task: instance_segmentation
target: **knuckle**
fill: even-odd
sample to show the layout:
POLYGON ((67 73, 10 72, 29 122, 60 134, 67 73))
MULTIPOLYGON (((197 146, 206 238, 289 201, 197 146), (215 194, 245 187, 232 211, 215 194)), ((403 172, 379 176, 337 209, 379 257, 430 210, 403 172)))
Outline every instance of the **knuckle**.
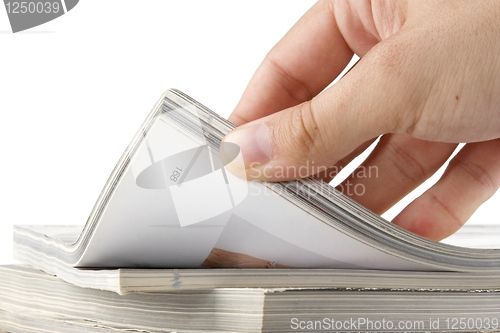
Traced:
POLYGON ((429 176, 429 172, 419 160, 412 156, 411 152, 408 151, 402 146, 394 140, 389 139, 387 145, 387 149, 389 153, 389 157, 392 161, 392 163, 401 175, 413 183, 419 184, 426 180, 429 176))
POLYGON ((424 74, 418 71, 423 67, 417 65, 421 63, 417 42, 410 39, 403 35, 399 36, 393 35, 391 38, 387 39, 373 47, 370 52, 371 78, 380 84, 376 88, 385 98, 379 101, 381 109, 387 109, 387 116, 391 117, 392 132, 405 133, 412 135, 415 130, 420 127, 419 124, 422 120, 423 110, 428 107, 426 97, 433 83, 431 79, 430 83, 424 74))
POLYGON ((273 73, 277 79, 277 82, 290 99, 295 101, 296 103, 300 103, 305 100, 309 100, 314 96, 307 84, 298 78, 289 70, 288 70, 275 59, 273 54, 271 52, 265 59, 264 61, 267 62, 268 67, 273 73))
POLYGON ((322 151, 323 142, 319 125, 315 117, 315 114, 311 102, 307 101, 292 109, 285 128, 281 132, 285 140, 290 141, 284 146, 288 148, 287 154, 298 162, 315 156, 322 151))
POLYGON ((375 70, 381 74, 390 75, 396 78, 402 76, 407 68, 404 64, 405 60, 407 59, 408 49, 407 43, 395 38, 393 39, 388 39, 374 46, 370 51, 372 64, 375 70))
POLYGON ((462 158, 455 158, 453 161, 453 166, 457 167, 469 177, 476 183, 478 184, 481 189, 481 193, 484 193, 485 197, 490 197, 497 191, 498 185, 494 180, 492 176, 489 171, 477 163, 471 160, 462 158))
MULTIPOLYGON (((453 232, 461 228, 465 223, 467 219, 457 216, 453 209, 449 205, 446 201, 441 199, 437 194, 432 192, 433 191, 429 191, 425 193, 430 197, 429 201, 435 206, 439 207, 442 212, 447 216, 446 220, 446 224, 453 229, 453 232)), ((432 229, 433 226, 429 226, 429 229, 432 229)))

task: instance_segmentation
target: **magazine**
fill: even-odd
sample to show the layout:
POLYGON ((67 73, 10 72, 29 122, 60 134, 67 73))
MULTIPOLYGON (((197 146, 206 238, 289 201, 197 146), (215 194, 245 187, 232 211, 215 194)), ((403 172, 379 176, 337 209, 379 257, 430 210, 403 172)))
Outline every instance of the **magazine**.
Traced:
POLYGON ((16 226, 14 233, 14 254, 16 259, 40 268, 52 274, 67 268, 203 268, 356 269, 477 272, 500 274, 500 251, 495 249, 474 249, 454 246, 425 239, 400 228, 361 206, 316 177, 277 183, 250 181, 236 177, 226 170, 227 163, 243 163, 244 157, 236 145, 222 142, 223 136, 234 128, 232 124, 181 92, 171 89, 162 96, 137 133, 113 171, 85 225, 81 228, 58 226, 16 226), (233 145, 224 147, 222 155, 221 145, 233 145))

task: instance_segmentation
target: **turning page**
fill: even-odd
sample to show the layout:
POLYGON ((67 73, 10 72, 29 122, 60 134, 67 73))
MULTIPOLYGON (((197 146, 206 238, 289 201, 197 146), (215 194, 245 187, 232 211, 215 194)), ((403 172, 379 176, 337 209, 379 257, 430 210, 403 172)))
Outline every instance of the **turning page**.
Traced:
POLYGON ((317 218, 302 207, 296 205, 262 183, 240 179, 228 172, 225 167, 229 163, 243 163, 244 158, 236 144, 222 143, 232 156, 219 155, 220 141, 215 140, 202 121, 211 121, 193 105, 173 92, 167 92, 163 99, 162 110, 152 118, 146 130, 142 132, 122 171, 106 204, 102 204, 100 216, 85 249, 75 266, 80 267, 166 267, 184 268, 207 267, 318 268, 359 268, 421 270, 429 267, 385 253, 347 235, 317 218))

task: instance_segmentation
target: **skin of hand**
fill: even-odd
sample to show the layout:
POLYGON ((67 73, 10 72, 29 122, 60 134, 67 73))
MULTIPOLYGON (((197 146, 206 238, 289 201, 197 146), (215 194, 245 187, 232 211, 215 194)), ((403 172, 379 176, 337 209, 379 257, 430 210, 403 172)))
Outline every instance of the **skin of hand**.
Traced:
POLYGON ((363 184, 363 195, 350 194, 353 199, 378 214, 383 213, 437 171, 447 160, 460 142, 468 143, 451 161, 442 177, 437 183, 404 209, 392 222, 429 239, 440 240, 456 232, 480 205, 492 196, 500 185, 500 4, 496 1, 409 1, 324 0, 316 3, 291 29, 267 55, 255 73, 229 120, 239 127, 225 137, 224 142, 232 142, 240 147, 245 166, 228 164, 229 172, 248 179, 279 181, 297 178, 297 174, 282 171, 302 168, 301 178, 317 173, 326 180, 330 179, 328 171, 345 165, 365 149, 376 138, 381 136, 380 141, 362 166, 377 166, 377 177, 349 177, 351 185, 363 184), (348 64, 354 53, 361 57, 356 66, 337 83, 325 89, 348 64))

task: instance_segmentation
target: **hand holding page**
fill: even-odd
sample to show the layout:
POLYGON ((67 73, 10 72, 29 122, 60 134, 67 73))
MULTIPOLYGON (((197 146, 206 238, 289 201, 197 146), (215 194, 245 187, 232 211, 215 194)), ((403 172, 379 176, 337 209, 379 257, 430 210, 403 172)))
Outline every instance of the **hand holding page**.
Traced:
MULTIPOLYGON (((367 210, 316 178, 278 183, 255 182, 237 178, 225 170, 227 165, 243 162, 245 157, 237 146, 226 146, 221 157, 221 140, 234 126, 179 91, 171 90, 163 95, 123 155, 104 188, 85 226, 15 226, 15 257, 36 268, 20 265, 0 267, 0 327, 11 331, 90 332, 126 331, 157 332, 294 332, 310 323, 323 323, 327 326, 313 327, 315 331, 380 331, 384 322, 388 333, 403 331, 397 323, 419 323, 404 332, 457 331, 450 320, 467 318, 467 331, 498 329, 500 250, 463 248, 434 242, 409 233, 367 210), (356 323, 348 327, 332 326, 336 323, 356 323)), ((498 239, 499 230, 472 229, 471 235, 489 234, 490 239, 498 239)))
POLYGON ((342 268, 429 271, 439 270, 493 272, 500 272, 500 251, 459 248, 434 242, 412 234, 388 222, 357 204, 314 177, 295 181, 272 183, 242 180, 226 171, 226 164, 243 163, 245 157, 236 145, 224 142, 225 156, 220 154, 221 140, 234 126, 197 102, 177 90, 168 90, 161 99, 146 120, 112 173, 79 237, 74 237, 73 241, 45 236, 49 231, 34 227, 15 227, 15 256, 20 260, 37 266, 49 272, 54 272, 71 267, 126 268, 188 268, 211 267, 278 268, 342 268))

